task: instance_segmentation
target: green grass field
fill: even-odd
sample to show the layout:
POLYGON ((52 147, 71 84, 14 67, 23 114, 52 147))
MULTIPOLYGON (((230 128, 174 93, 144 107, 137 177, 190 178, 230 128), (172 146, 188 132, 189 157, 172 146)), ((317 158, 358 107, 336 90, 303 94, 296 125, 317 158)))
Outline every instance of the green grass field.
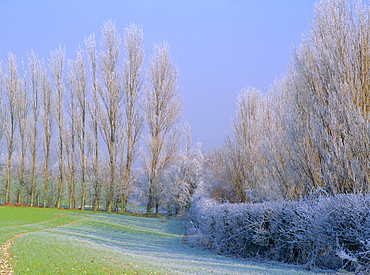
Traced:
POLYGON ((183 224, 181 220, 166 218, 150 218, 126 215, 47 209, 12 207, 0 207, 0 238, 1 244, 13 237, 13 244, 10 250, 12 257, 10 262, 13 267, 15 274, 293 274, 314 274, 303 270, 276 263, 257 263, 246 261, 239 261, 187 246, 182 243, 183 237, 183 224))

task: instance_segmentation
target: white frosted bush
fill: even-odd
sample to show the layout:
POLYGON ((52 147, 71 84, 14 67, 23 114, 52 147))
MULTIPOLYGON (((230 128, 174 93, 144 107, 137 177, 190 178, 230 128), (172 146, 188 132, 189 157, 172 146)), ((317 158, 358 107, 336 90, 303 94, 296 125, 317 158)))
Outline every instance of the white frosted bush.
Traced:
POLYGON ((322 197, 297 201, 287 201, 251 204, 219 204, 213 200, 201 198, 195 199, 189 212, 189 218, 188 235, 192 235, 190 242, 193 245, 202 245, 218 253, 243 257, 258 257, 303 265, 334 269, 345 267, 350 270, 368 268, 370 261, 370 195, 352 194, 322 197))

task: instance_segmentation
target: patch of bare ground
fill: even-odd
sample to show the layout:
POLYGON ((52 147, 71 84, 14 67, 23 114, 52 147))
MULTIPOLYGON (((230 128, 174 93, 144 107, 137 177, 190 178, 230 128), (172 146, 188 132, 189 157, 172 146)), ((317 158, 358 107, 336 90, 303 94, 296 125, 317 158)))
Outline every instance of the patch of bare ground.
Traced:
POLYGON ((12 245, 14 241, 14 238, 11 238, 3 244, 0 248, 0 273, 1 275, 5 275, 14 274, 13 269, 10 263, 11 257, 10 250, 12 245))

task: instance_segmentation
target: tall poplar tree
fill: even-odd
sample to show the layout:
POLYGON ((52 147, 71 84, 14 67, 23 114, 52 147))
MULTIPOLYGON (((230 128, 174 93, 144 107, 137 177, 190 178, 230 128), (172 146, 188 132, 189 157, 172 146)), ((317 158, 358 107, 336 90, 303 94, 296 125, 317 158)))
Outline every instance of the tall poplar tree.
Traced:
POLYGON ((123 182, 120 188, 121 211, 124 213, 131 186, 132 179, 132 165, 135 159, 137 148, 137 143, 143 127, 143 118, 140 112, 140 107, 139 102, 143 80, 143 74, 142 76, 144 56, 143 41, 144 36, 143 31, 140 27, 134 24, 130 24, 125 30, 124 35, 124 50, 126 57, 124 61, 124 72, 123 76, 124 94, 124 112, 125 116, 124 125, 124 130, 126 134, 126 148, 124 158, 124 175, 123 182))
POLYGON ((118 183, 116 179, 117 173, 117 160, 118 146, 122 137, 122 121, 121 108, 123 96, 123 93, 121 89, 121 77, 119 71, 119 61, 121 50, 121 38, 115 25, 112 21, 108 21, 103 24, 102 31, 102 50, 100 54, 101 64, 99 70, 102 84, 98 91, 100 98, 102 107, 100 110, 99 123, 100 121, 100 128, 103 139, 107 147, 109 162, 109 175, 107 181, 107 211, 112 213, 116 186, 118 183))
POLYGON ((148 179, 149 187, 149 191, 147 207, 147 213, 151 212, 154 206, 157 214, 160 203, 161 187, 161 179, 163 172, 172 162, 179 149, 180 137, 180 133, 175 126, 179 122, 181 113, 181 101, 178 92, 178 85, 177 81, 179 72, 177 67, 169 54, 169 48, 167 43, 155 44, 153 55, 150 60, 149 67, 149 82, 146 91, 146 95, 144 105, 145 120, 149 134, 145 139, 146 151, 141 157, 143 168, 148 179))
POLYGON ((5 105, 5 112, 4 116, 5 128, 5 136, 7 144, 7 174, 5 188, 5 202, 8 203, 10 202, 10 189, 12 176, 12 172, 13 154, 15 147, 15 136, 17 121, 17 114, 16 103, 17 99, 20 89, 20 82, 18 72, 18 67, 16 57, 13 53, 9 53, 8 56, 7 69, 7 73, 5 76, 5 93, 7 97, 7 105, 5 105))

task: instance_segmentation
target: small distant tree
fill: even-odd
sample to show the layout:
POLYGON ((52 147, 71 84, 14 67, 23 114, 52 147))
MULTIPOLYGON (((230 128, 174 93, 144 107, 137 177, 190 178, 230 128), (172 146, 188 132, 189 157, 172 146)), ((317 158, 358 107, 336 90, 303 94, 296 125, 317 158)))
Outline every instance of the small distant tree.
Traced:
POLYGON ((200 143, 197 143, 196 148, 191 148, 190 126, 188 126, 188 134, 187 145, 185 151, 179 154, 178 158, 174 165, 176 170, 171 173, 175 174, 167 182, 168 186, 167 197, 169 197, 169 212, 174 215, 183 214, 186 212, 196 191, 201 194, 205 191, 200 189, 203 187, 203 162, 204 160, 203 155, 200 149, 200 143))
POLYGON ((201 188, 203 183, 203 167, 204 157, 201 151, 201 143, 197 142, 195 147, 191 147, 191 131, 190 126, 188 123, 186 127, 187 135, 186 149, 184 154, 180 155, 179 176, 179 180, 184 182, 184 184, 186 187, 188 195, 185 202, 185 205, 189 204, 192 197, 197 191, 202 192, 201 188))
POLYGON ((169 53, 169 48, 167 43, 155 44, 154 53, 150 60, 149 69, 149 82, 146 91, 146 97, 144 101, 144 112, 149 134, 145 139, 145 143, 147 151, 141 155, 141 159, 149 184, 149 191, 147 207, 147 213, 151 213, 154 206, 157 214, 160 203, 161 183, 161 178, 165 169, 169 167, 174 160, 179 149, 180 139, 180 133, 176 125, 180 121, 181 107, 181 101, 178 95, 178 86, 177 82, 178 76, 178 70, 169 53))
POLYGON ((204 154, 203 169, 203 174, 204 182, 207 183, 205 192, 207 196, 213 198, 218 201, 225 202, 225 201, 232 202, 240 202, 240 198, 237 191, 234 183, 230 180, 229 169, 225 162, 227 161, 229 152, 229 148, 224 145, 211 150, 204 154))

